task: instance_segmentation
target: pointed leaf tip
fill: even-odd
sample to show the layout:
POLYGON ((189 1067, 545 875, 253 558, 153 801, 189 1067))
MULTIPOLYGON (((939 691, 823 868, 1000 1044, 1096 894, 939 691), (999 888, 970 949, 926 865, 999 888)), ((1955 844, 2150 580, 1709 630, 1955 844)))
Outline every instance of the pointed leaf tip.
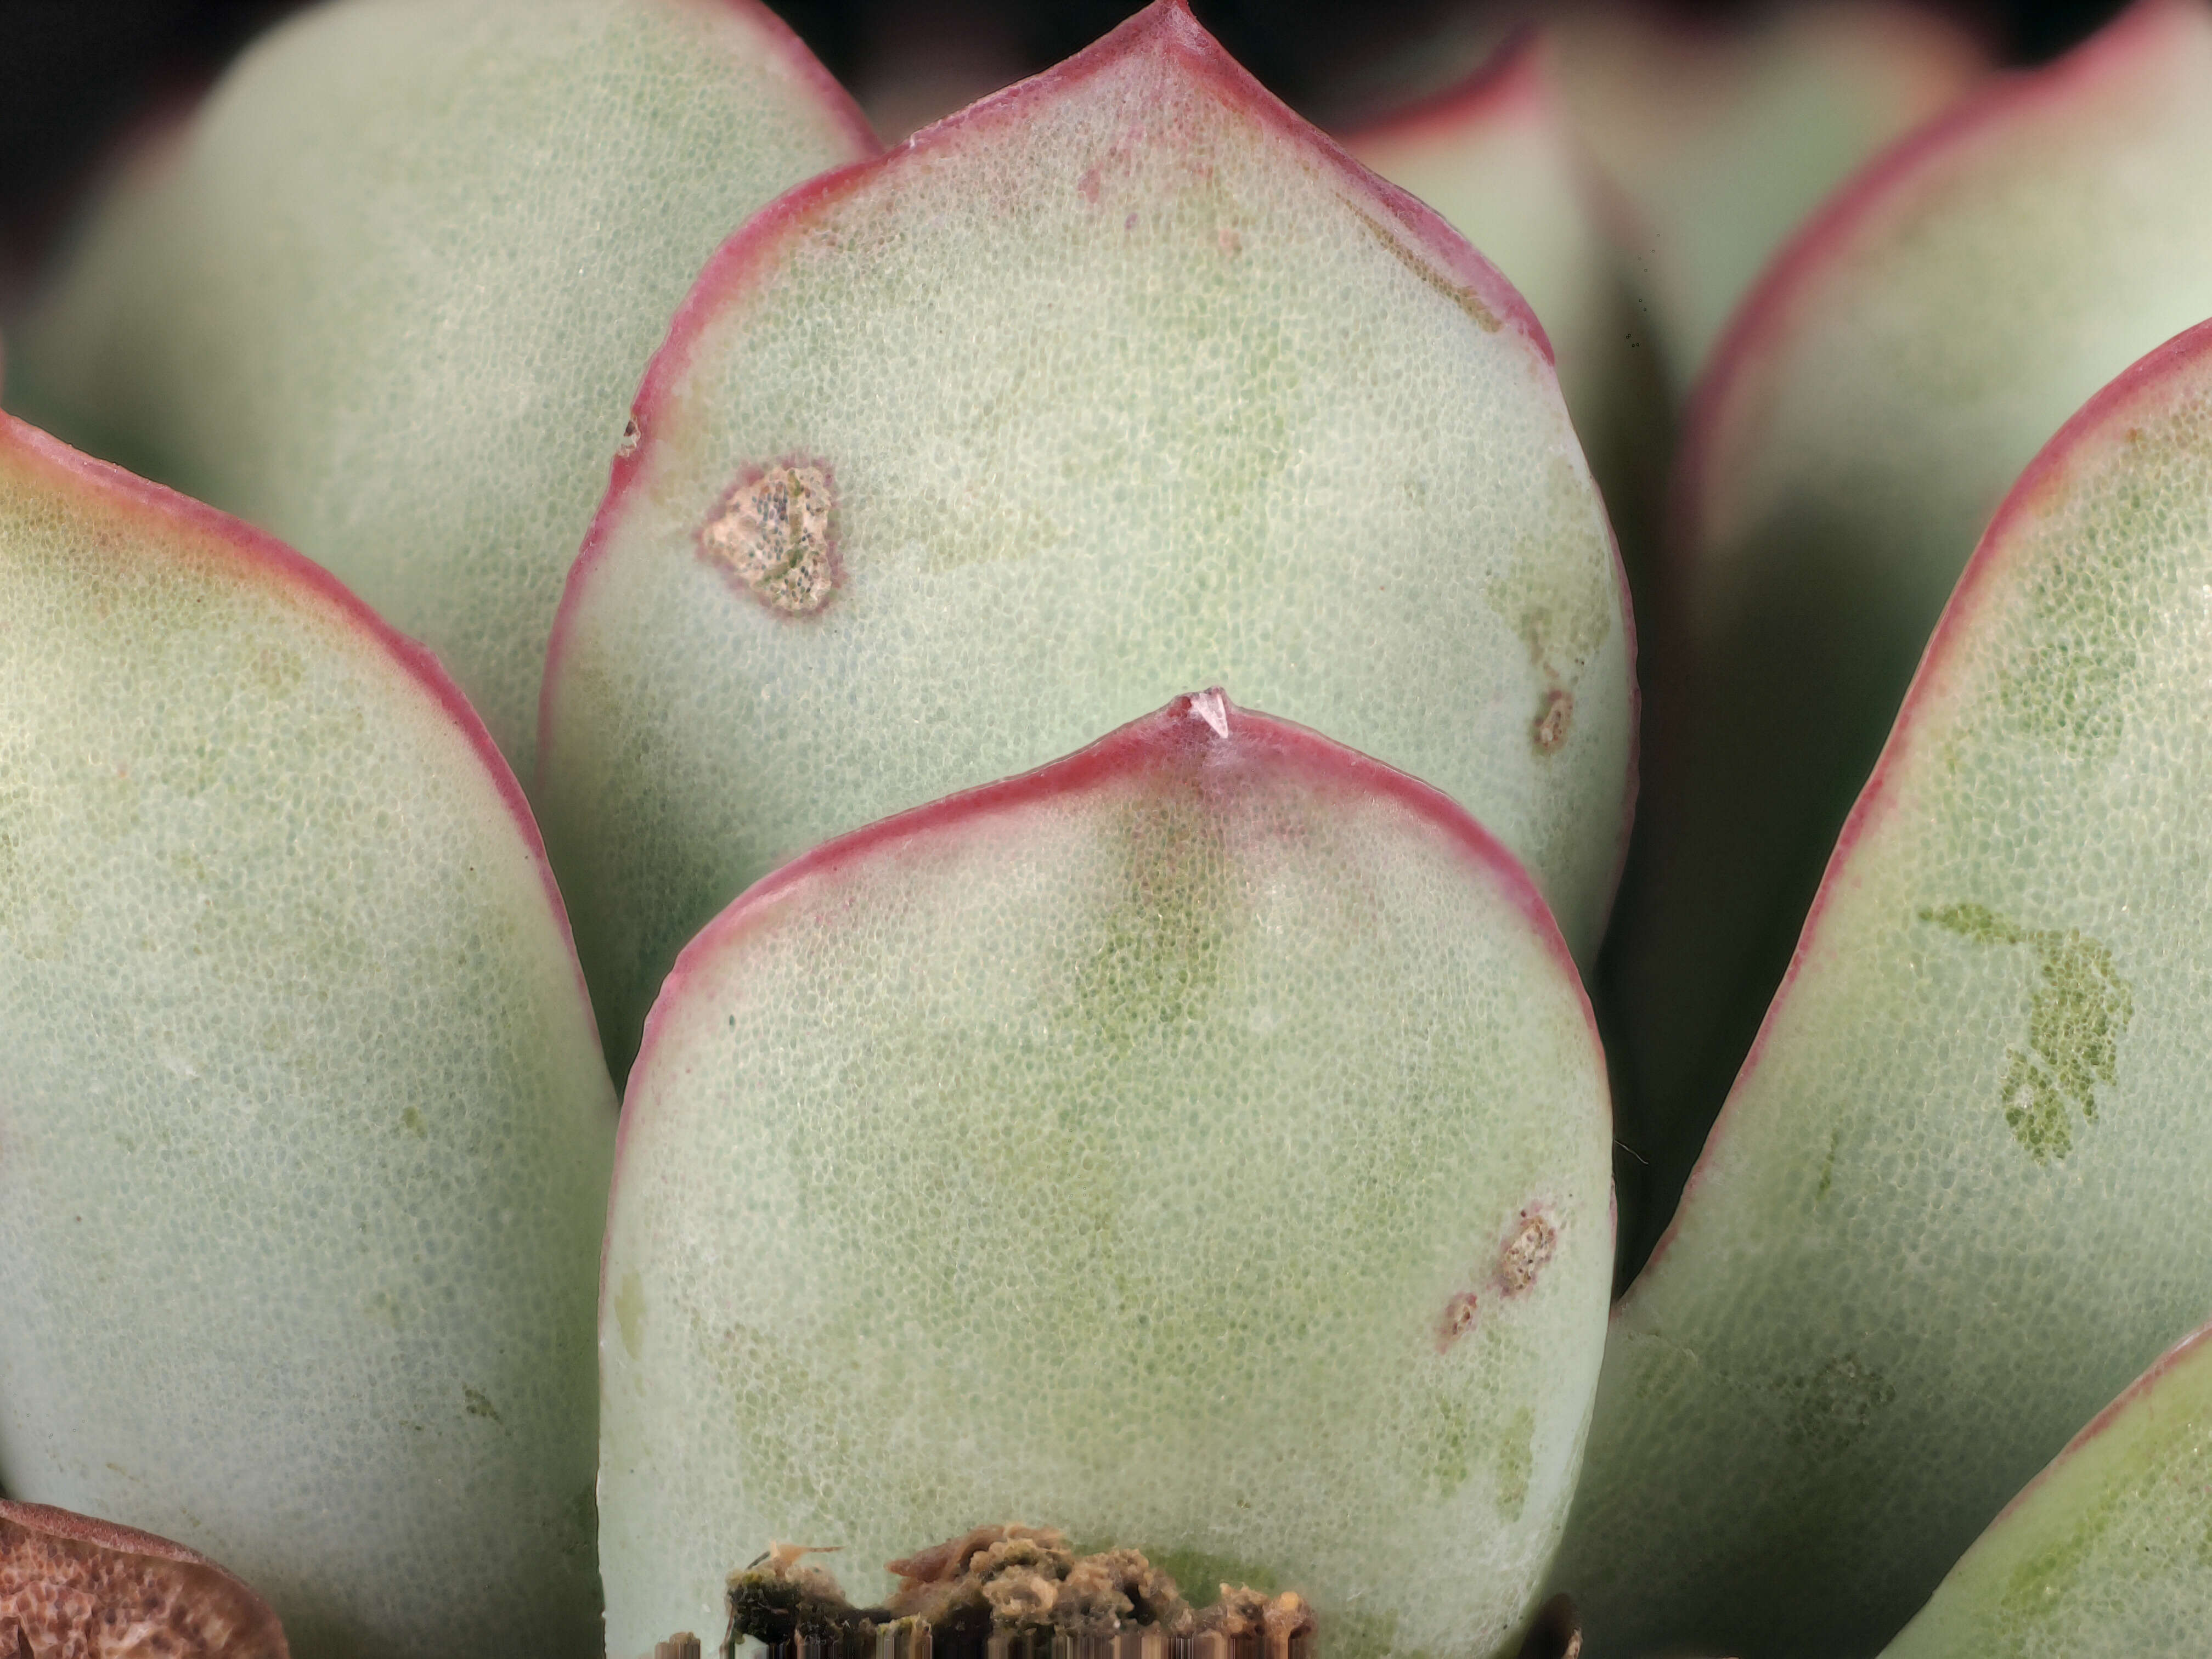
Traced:
POLYGON ((1577 951, 1593 951, 1612 897, 1632 785, 1632 640, 1613 543, 1565 408, 1533 332, 1501 324, 1502 282, 1458 240, 1277 104, 1171 9, 1158 9, 1066 63, 780 200, 726 243, 690 298, 636 404, 637 433, 568 583, 544 689, 540 803, 619 1066, 678 951, 732 896, 803 849, 900 807, 1029 768, 1190 685, 1215 681, 1447 788, 1534 870, 1577 951), (830 486, 817 564, 763 537, 733 485, 805 466, 830 486))
POLYGON ((755 887, 684 953, 631 1079, 605 1258, 601 1547, 614 1651, 708 1614, 729 1567, 710 1540, 836 1529, 859 1569, 990 1513, 1019 1514, 1105 1544, 1231 1558, 1237 1577, 1298 1588, 1383 1651, 1489 1650, 1522 1621, 1566 1492, 1604 1311, 1611 1253, 1603 1062, 1571 965, 1523 878, 1434 790, 1212 690, 1188 694, 1054 764, 850 835, 755 887))

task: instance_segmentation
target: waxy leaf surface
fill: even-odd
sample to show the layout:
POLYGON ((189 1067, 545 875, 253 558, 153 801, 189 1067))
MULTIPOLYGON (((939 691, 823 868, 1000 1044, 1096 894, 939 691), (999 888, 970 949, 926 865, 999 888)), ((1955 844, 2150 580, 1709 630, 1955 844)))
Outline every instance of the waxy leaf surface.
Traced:
POLYGON ((591 1544, 593 1461, 592 1282, 612 1148, 613 1102, 557 898, 513 778, 449 680, 313 565, 254 532, 0 419, 0 1483, 13 1496, 155 1531, 222 1562, 270 1598, 301 1656, 599 1651, 591 1544))
POLYGON ((1946 1577, 1929 1603, 1887 1650, 1883 1659, 1968 1659, 1985 1654, 2014 1659, 2128 1659, 2196 1651, 2212 1626, 2212 1331, 2200 1330, 2166 1355, 2080 1435, 2007 1509, 1946 1577))
POLYGON ((676 1629, 714 1627, 726 1574, 776 1539, 843 1547, 836 1571, 856 1597, 882 1594, 878 1565, 993 1518, 1063 1527, 1088 1547, 1140 1547, 1203 1601, 1224 1581, 1308 1593, 1329 1654, 1492 1653, 1526 1616, 1571 1490, 1603 1332, 1612 1243, 1603 1061, 1570 957, 1525 875, 1474 822, 1439 793, 1299 728, 1236 709, 1215 691, 1176 702, 1040 771, 896 817, 819 849, 750 890, 688 949, 656 1008, 628 1094, 603 1290, 602 1551, 611 1653, 632 1659, 676 1629))
POLYGON ((346 0, 305 11, 252 47, 167 152, 131 179, 85 241, 21 343, 40 417, 287 539, 337 574, 396 626, 436 649, 520 770, 531 761, 545 645, 561 589, 623 437, 627 402, 685 290, 718 243, 753 210, 789 185, 874 148, 860 115, 787 29, 753 0, 346 0))
POLYGON ((1525 34, 1460 84, 1401 113, 1349 131, 1342 142, 1364 164, 1429 204, 1500 270, 1530 304, 1554 349, 1562 392, 1630 558, 1640 550, 1629 526, 1643 527, 1656 495, 1667 425, 1656 356, 1615 250, 1588 197, 1581 158, 1554 82, 1541 36, 1525 34))
POLYGON ((1474 810, 1529 867, 1578 951, 1595 949, 1620 860, 1632 775, 1632 659, 1616 556, 1539 327, 1513 289, 1428 210, 1362 170, 1251 82, 1174 0, 1164 0, 1065 65, 927 130, 890 155, 792 192, 730 242, 702 279, 638 399, 639 450, 623 463, 565 599, 549 667, 540 780, 546 825, 617 1065, 678 948, 745 884, 836 830, 1044 762, 1194 684, 1218 682, 1431 781, 1474 810))
POLYGON ((2212 1027, 2212 732, 2202 701, 2212 672, 2212 324, 2146 357, 2082 410, 2018 483, 1963 579, 1831 867, 1785 983, 1710 1142, 1668 1240, 1615 1310, 1587 1473, 1557 1577, 1588 1613, 1595 1654, 1634 1654, 1674 1642, 1773 1655, 1869 1652, 1893 1633, 2000 1507, 2135 1375, 2212 1310, 2212 1115, 2205 1112, 2205 1032, 2212 1027))
POLYGON ((2004 490, 2066 417, 2131 362, 2212 312, 2212 22, 2203 0, 2142 0, 2100 35, 2041 73, 1990 90, 1877 164, 1811 224, 1747 304, 1692 408, 1680 459, 1666 611, 1682 632, 1660 647, 1674 672, 1655 691, 1646 823, 1649 872, 1616 928, 1614 990, 1624 1010, 1622 1068, 1637 1103, 1621 1130, 1656 1170, 1647 1237, 1662 1224, 1780 977, 1834 839, 1881 744, 1937 615, 2004 490))

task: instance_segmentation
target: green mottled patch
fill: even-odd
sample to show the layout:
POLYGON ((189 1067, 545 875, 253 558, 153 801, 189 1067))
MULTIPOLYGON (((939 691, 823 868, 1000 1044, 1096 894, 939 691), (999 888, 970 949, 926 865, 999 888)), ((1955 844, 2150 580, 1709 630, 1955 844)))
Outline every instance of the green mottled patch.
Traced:
POLYGON ((486 1418, 496 1424, 503 1422, 500 1413, 487 1395, 474 1388, 465 1386, 463 1390, 467 1413, 472 1416, 486 1418))
POLYGON ((2170 480, 2151 475, 2131 480, 2123 474, 2108 493, 2096 496, 2068 535, 2094 556, 2045 561, 2035 571, 2029 598, 2034 625, 2032 641, 1998 680, 1999 707, 2015 729, 2084 760, 2107 762, 2119 751, 2138 655, 2136 643, 2145 619, 2147 585, 2113 565, 2114 553, 2142 555, 2160 544, 2155 528, 2170 497, 2170 480))
POLYGON ((418 1108, 410 1105, 404 1109, 400 1115, 400 1123, 408 1133, 418 1139, 427 1139, 427 1127, 422 1115, 418 1108))
POLYGON ((1834 1357, 1816 1370, 1784 1378, 1775 1386, 1785 1408, 1784 1434, 1793 1447, 1817 1456, 1833 1456, 1845 1451, 1865 1433, 1878 1414, 1894 1403, 1896 1390, 1881 1372, 1861 1362, 1854 1354, 1834 1357))
POLYGON ((1449 1497, 1464 1485, 1472 1469, 1472 1455, 1479 1428, 1468 1401, 1440 1389, 1433 1398, 1437 1429, 1427 1475, 1440 1496, 1449 1497))
POLYGON ((2042 1619, 2049 1605, 2068 1595, 2130 1497, 2135 1495, 2131 1486, 2117 1486, 2105 1490, 2053 1543, 2019 1564, 2008 1576, 1996 1607, 2000 1623, 2018 1629, 2023 1634, 2042 1619))
POLYGON ((1533 1473, 1534 1413, 1524 1405, 1516 1413, 1508 1425, 1501 1445, 1498 1483, 1500 1511, 1510 1521, 1519 1521, 1525 1505, 1533 1473))
POLYGON ((2027 937, 2023 931, 1985 907, 1972 903, 1960 903, 1937 909, 1924 908, 1918 913, 1920 920, 1934 921, 1948 930, 1980 944, 2018 944, 2027 937))
POLYGON ((1842 1131, 1839 1127, 1831 1130, 1828 1147, 1823 1161, 1815 1191, 1815 1201, 1826 1198, 1832 1188, 1836 1160, 1839 1147, 1842 1131))
POLYGON ((1124 1048, 1146 1032, 1174 1031, 1202 1014, 1212 999, 1226 963, 1229 919, 1222 879, 1226 866, 1218 820, 1196 797, 1170 793, 1147 797, 1128 809, 1118 829, 1119 889, 1126 895, 1104 920, 1103 938, 1074 976, 1079 1018, 1114 1049, 1124 1048))
POLYGON ((2030 1000, 2028 1046, 2008 1048, 2008 1068, 1999 1092, 2003 1115, 2014 1137, 2039 1164, 2066 1157, 2073 1146, 2069 1107, 2088 1121, 2096 1120, 2095 1085, 2116 1082, 2118 1040, 2134 1014, 2131 987, 2117 974, 2110 948, 2075 931, 2028 930, 1978 904, 1961 904, 1919 911, 1919 916, 1979 944, 2033 945, 2039 958, 2039 981, 2030 1000))

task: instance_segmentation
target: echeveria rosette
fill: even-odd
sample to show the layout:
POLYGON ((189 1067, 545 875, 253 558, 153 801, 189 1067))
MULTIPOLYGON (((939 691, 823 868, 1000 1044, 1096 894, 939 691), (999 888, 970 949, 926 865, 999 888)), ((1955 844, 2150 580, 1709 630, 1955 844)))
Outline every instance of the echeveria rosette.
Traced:
POLYGON ((613 1143, 613 1101, 558 897, 512 775, 449 679, 315 566, 260 534, 0 417, 0 1480, 12 1496, 152 1531, 221 1561, 270 1599, 301 1656, 595 1651, 593 1283, 613 1143))
POLYGON ((1330 1656, 1496 1651, 1526 1617, 1571 1491, 1603 1330, 1611 1265, 1608 1116, 1602 1056, 1571 960, 1525 872, 1441 793, 1303 729, 1235 708, 1218 691, 1186 697, 1041 770, 892 818, 816 850, 749 890, 687 949, 655 1007, 627 1098, 603 1284, 601 1546, 611 1653, 630 1659, 676 1630, 718 1628, 724 1575, 771 1539, 838 1543, 846 1587, 872 1600, 878 1564, 992 1519, 1060 1526, 1091 1547, 1140 1547, 1205 1600, 1222 1580, 1305 1592, 1330 1656))
POLYGON ((1872 165, 1811 221, 1740 311, 1692 404, 1677 463, 1664 611, 1668 677, 1655 682, 1641 879, 1618 920, 1608 970, 1621 1016, 1618 1060, 1630 1088, 1622 1133, 1655 1167, 1654 1226, 1663 1222, 1781 975, 1830 850, 1889 728, 1931 629, 1990 514, 2023 466, 2092 393, 2154 346, 2212 313, 2212 9, 2194 0, 2141 0, 2100 33, 2048 69, 1990 87, 1872 165))
POLYGON ((1593 952, 1618 878, 1632 781, 1632 650, 1616 554, 1538 324, 1510 286, 1431 211, 1358 167, 1252 82, 1173 0, 1162 0, 1066 64, 940 123, 885 156, 801 187, 760 215, 717 255, 687 303, 636 401, 637 451, 623 460, 564 600, 548 666, 539 802, 617 1065, 682 944, 749 882, 835 831, 1044 762, 1193 684, 1216 683, 1427 780, 1462 801, 1528 866, 1578 953, 1593 952))
POLYGON ((2204 1110, 2204 1032, 2212 1027, 2212 731, 2202 707, 2212 672, 2212 323, 2154 350, 2087 404, 2020 479, 1966 570, 1833 860, 1785 981, 1711 1139, 1668 1237, 1615 1310, 1583 1485, 1556 1577, 1584 1606, 1598 1655, 1686 1642, 1778 1656, 1872 1650, 1895 1632, 1999 1508, 2141 1369, 2212 1311, 2211 1117, 2204 1110))
POLYGON ((2212 1606, 2212 1551, 2206 1543, 2212 1491, 2212 1327, 2193 1333, 2165 1355, 2081 1433, 2006 1509, 1948 1575, 1925 1607, 1886 1650, 1882 1659, 1961 1659, 1965 1655, 2003 1654, 2022 1659, 2142 1659, 2142 1656, 2189 1653, 2202 1645, 2212 1606))
POLYGON ((397 627, 438 651, 520 770, 531 761, 546 641, 562 587, 623 434, 627 402, 685 289, 720 241, 751 211, 793 183, 874 150, 865 120, 789 30, 756 0, 340 0, 289 19, 252 47, 188 122, 130 173, 98 216, 20 338, 20 380, 40 421, 270 530, 330 568, 397 627))

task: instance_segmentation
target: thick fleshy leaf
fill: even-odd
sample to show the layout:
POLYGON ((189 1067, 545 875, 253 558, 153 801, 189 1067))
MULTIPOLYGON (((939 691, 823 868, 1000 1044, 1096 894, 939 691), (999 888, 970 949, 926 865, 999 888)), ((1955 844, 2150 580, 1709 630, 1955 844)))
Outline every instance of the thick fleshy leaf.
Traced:
POLYGON ((1660 356, 1679 395, 1692 381, 1727 319, 1767 260, 1805 217, 1860 163, 1952 102, 1986 72, 1986 60, 1967 38, 1927 6, 1893 0, 1795 0, 1763 12, 1753 27, 1694 22, 1646 0, 1607 0, 1601 4, 1562 8, 1548 27, 1551 70, 1586 153, 1611 196, 1615 227, 1655 320, 1660 356))
POLYGON ((2001 1654, 2027 1659, 2130 1659, 2197 1651, 2212 1626, 2212 1550, 2206 1547, 2212 1512, 2212 1328, 2198 1331, 2166 1354, 2094 1421, 2013 1502, 1943 1581, 1929 1603, 1885 1653, 1885 1659, 1963 1659, 2001 1654))
POLYGON ((1692 410, 1680 465, 1670 611, 1685 631, 1662 648, 1680 672, 1654 693, 1648 875, 1622 913, 1614 953, 1626 1074, 1638 1105, 1621 1131, 1656 1166, 1651 1231, 1662 1224, 1782 973, 1837 833, 1882 743, 1936 616, 2004 489, 2069 415, 2136 357, 2212 312, 2212 10, 2194 0, 2145 0, 2066 60, 1983 96, 1875 166, 1809 226, 1741 314, 1692 410))
POLYGON ((2205 1031, 2212 1029, 2212 731, 2202 703, 2212 672, 2212 324, 2163 346, 2092 400, 2019 481, 1967 570, 1841 845, 1790 972, 1662 1249, 1615 1310, 1587 1473, 1559 1574, 1588 1613, 1595 1654, 1636 1654, 1673 1641, 1771 1655, 1869 1652, 1893 1633, 2003 1503, 2155 1356, 2212 1312, 2212 1115, 2206 1112, 2205 1031))
POLYGON ((0 1638, 8 1644, 9 1659, 56 1654, 71 1659, 120 1659, 143 1654, 166 1659, 290 1659, 283 1632, 271 1608, 251 1588, 212 1561, 161 1537, 45 1505, 0 1500, 0 1638))
POLYGON ((1610 239, 1588 201, 1583 167, 1540 36, 1527 33, 1459 84, 1413 107, 1344 135, 1346 148, 1364 164, 1429 204, 1497 265, 1530 304, 1553 347, 1563 395, 1632 559, 1641 544, 1627 526, 1647 524, 1656 494, 1668 427, 1656 354, 1610 239))
POLYGON ((598 1651, 591 1540, 593 1457, 592 1284, 612 1144, 612 1100, 558 901, 513 778, 450 681, 307 562, 238 525, 0 419, 0 1480, 12 1495, 145 1528, 218 1559, 269 1596, 301 1655, 598 1651))
POLYGON ((1621 858, 1632 768, 1632 661, 1616 557, 1539 327, 1513 289, 1430 211, 1358 167, 1231 64, 1177 0, 1162 0, 1074 60, 932 128, 891 154, 789 194, 726 246, 702 279, 638 399, 639 450, 623 462, 564 601, 550 664, 540 774, 546 825, 617 1063, 678 948, 745 884, 835 831, 1043 762, 1192 684, 1218 681, 1433 782, 1470 806, 1529 867, 1579 951, 1595 948, 1621 858))
POLYGON ((1238 710, 1217 691, 1185 698, 1042 770, 908 813, 826 846, 753 888, 689 948, 657 1006, 628 1095, 603 1289, 602 1553, 613 1655, 719 1620, 723 1576, 775 1539, 843 1547, 837 1572, 858 1597, 880 1595, 878 1565, 989 1520, 1060 1526, 1090 1547, 1140 1547, 1204 1600, 1222 1580, 1310 1594, 1328 1654, 1492 1652, 1526 1615, 1572 1486, 1603 1330, 1611 1254, 1604 1066, 1571 959, 1520 866, 1444 796, 1300 728, 1238 710))
POLYGON ((544 649, 561 589, 623 434, 625 404, 690 281, 731 228, 782 188, 874 147, 857 112, 786 27, 752 0, 343 0, 307 10, 255 46, 215 92, 179 145, 116 196, 22 337, 21 369, 42 418, 283 537, 332 570, 396 625, 435 648, 520 767, 531 758, 544 649))

